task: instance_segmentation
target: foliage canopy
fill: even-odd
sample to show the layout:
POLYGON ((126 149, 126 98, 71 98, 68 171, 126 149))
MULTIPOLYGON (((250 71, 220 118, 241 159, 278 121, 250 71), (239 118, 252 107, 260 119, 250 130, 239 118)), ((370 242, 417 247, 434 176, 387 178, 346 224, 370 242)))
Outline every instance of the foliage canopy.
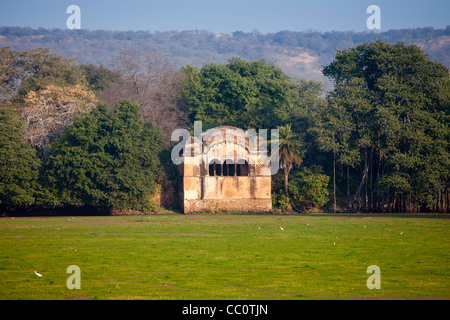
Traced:
POLYGON ((87 205, 115 209, 123 209, 150 210, 155 208, 152 197, 161 174, 158 154, 160 150, 162 141, 159 132, 150 122, 144 123, 140 118, 138 105, 123 100, 116 106, 114 114, 110 114, 105 106, 101 105, 90 113, 76 120, 73 126, 69 128, 53 146, 52 154, 49 158, 47 173, 49 184, 60 191, 59 195, 64 203, 74 205, 87 205))

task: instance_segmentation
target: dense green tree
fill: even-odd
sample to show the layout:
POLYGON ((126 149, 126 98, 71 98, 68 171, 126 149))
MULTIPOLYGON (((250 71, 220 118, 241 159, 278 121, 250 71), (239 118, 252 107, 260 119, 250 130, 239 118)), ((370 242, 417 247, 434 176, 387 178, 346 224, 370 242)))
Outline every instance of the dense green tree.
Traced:
POLYGON ((120 72, 109 69, 104 66, 99 66, 91 64, 83 64, 79 66, 84 73, 87 81, 92 89, 96 91, 100 90, 104 90, 106 88, 111 84, 118 81, 120 78, 120 72))
POLYGON ((39 173, 40 165, 40 161, 36 154, 36 151, 28 144, 22 141, 24 125, 17 118, 15 114, 11 109, 4 107, 0 107, 0 207, 6 207, 27 206, 35 203, 34 193, 37 187, 37 180, 39 173))
MULTIPOLYGON (((316 138, 316 142, 321 150, 332 153, 334 158, 332 159, 334 208, 336 211, 336 163, 347 166, 347 173, 349 172, 349 167, 353 168, 361 163, 361 157, 365 157, 364 168, 364 173, 367 174, 368 165, 367 160, 367 154, 372 146, 371 142, 370 129, 371 122, 363 119, 369 120, 372 107, 368 101, 366 92, 362 88, 361 83, 356 79, 352 79, 340 88, 339 92, 331 92, 328 96, 327 103, 322 104, 315 110, 311 114, 312 124, 308 129, 316 138)), ((347 174, 347 200, 350 200, 349 181, 349 175, 347 174)), ((365 181, 365 175, 363 175, 362 183, 365 181)))
POLYGON ((17 97, 19 101, 31 91, 38 91, 45 88, 49 85, 53 85, 61 87, 75 86, 77 85, 86 86, 87 83, 84 72, 75 64, 75 59, 67 58, 55 54, 49 49, 37 48, 39 49, 32 49, 20 52, 16 52, 14 67, 17 71, 20 81, 19 94, 17 97))
POLYGON ((46 172, 49 186, 58 189, 63 204, 78 205, 87 205, 115 209, 151 210, 154 206, 152 199, 161 170, 158 155, 161 149, 162 141, 159 132, 151 122, 144 123, 140 118, 138 105, 123 100, 116 106, 114 114, 108 113, 107 108, 101 105, 90 113, 81 117, 62 135, 61 139, 54 144, 46 172))
POLYGON ((248 62, 238 58, 233 58, 226 64, 207 64, 198 73, 188 70, 186 93, 186 102, 192 115, 192 120, 201 120, 205 129, 221 125, 230 125, 239 127, 245 130, 249 128, 257 129, 262 128, 274 128, 281 123, 279 119, 286 109, 290 107, 298 97, 298 85, 286 75, 277 67, 262 60, 248 62))
POLYGON ((335 81, 335 89, 329 96, 329 101, 326 112, 322 112, 322 128, 318 138, 323 142, 324 149, 331 151, 346 164, 359 168, 361 180, 352 198, 352 205, 358 208, 404 211, 417 210, 430 210, 443 211, 448 210, 449 198, 448 186, 449 170, 449 116, 450 97, 448 68, 439 63, 430 61, 420 48, 414 45, 407 46, 403 43, 391 44, 380 41, 376 41, 338 52, 334 61, 324 68, 324 74, 335 81))
POLYGON ((311 168, 303 168, 303 170, 297 171, 293 177, 289 186, 289 190, 292 198, 292 201, 296 207, 308 210, 310 208, 316 210, 324 206, 329 200, 328 196, 329 196, 328 186, 330 177, 324 174, 320 166, 314 166, 311 168))

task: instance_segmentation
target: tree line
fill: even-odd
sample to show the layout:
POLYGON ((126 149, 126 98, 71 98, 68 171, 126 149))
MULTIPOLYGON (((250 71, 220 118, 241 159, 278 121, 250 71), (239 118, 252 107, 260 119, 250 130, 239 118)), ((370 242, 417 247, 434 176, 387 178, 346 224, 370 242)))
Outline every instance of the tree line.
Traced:
POLYGON ((151 51, 124 50, 117 58, 119 67, 113 70, 104 66, 77 64, 74 60, 61 57, 46 49, 15 51, 5 47, 0 50, 1 81, 0 92, 0 205, 3 211, 47 207, 93 207, 108 210, 158 210, 154 197, 158 189, 177 195, 179 175, 170 160, 170 150, 176 142, 170 141, 171 132, 177 128, 193 129, 193 121, 202 120, 204 130, 220 125, 230 125, 245 129, 279 129, 280 171, 273 177, 272 192, 274 209, 303 212, 320 210, 335 212, 354 211, 377 212, 449 212, 450 191, 449 170, 449 71, 445 65, 430 60, 418 46, 401 43, 392 44, 378 40, 338 51, 331 63, 324 67, 323 74, 334 82, 334 90, 325 93, 321 82, 291 79, 274 63, 263 60, 247 60, 233 58, 224 63, 209 63, 200 68, 190 65, 175 69, 166 57, 151 51))

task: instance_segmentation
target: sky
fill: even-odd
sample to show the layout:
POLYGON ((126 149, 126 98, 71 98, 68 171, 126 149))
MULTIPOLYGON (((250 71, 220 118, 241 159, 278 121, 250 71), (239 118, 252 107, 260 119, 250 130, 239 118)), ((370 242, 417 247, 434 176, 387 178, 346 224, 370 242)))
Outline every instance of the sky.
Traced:
POLYGON ((380 9, 381 26, 380 32, 394 29, 428 27, 443 28, 450 24, 450 0, 328 0, 199 0, 0 0, 0 26, 14 26, 38 28, 67 28, 66 22, 71 14, 66 12, 69 5, 77 5, 81 11, 81 29, 98 30, 130 30, 161 31, 204 30, 216 33, 230 33, 235 31, 271 33, 285 30, 296 31, 314 30, 319 31, 368 31, 366 21, 372 14, 365 12, 370 5, 377 5, 380 9))

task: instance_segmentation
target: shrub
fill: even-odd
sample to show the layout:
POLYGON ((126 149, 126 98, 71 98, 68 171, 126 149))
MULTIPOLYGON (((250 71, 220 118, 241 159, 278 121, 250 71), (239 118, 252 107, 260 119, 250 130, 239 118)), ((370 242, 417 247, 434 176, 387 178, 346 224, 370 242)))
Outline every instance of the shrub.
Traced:
POLYGON ((161 176, 161 169, 159 157, 162 141, 159 131, 149 122, 145 124, 140 118, 138 105, 123 100, 117 105, 114 114, 110 114, 104 106, 100 106, 89 113, 76 120, 73 127, 69 128, 53 146, 53 153, 49 158, 47 172, 49 187, 58 190, 63 204, 81 206, 86 205, 120 210, 127 209, 146 211, 155 209, 155 203, 151 200, 161 176))
POLYGON ((302 171, 296 172, 289 185, 289 192, 291 196, 291 200, 296 207, 304 209, 312 208, 317 209, 324 206, 328 202, 329 198, 328 199, 329 194, 328 185, 330 177, 322 173, 322 168, 318 166, 315 166, 311 168, 304 168, 302 171))

